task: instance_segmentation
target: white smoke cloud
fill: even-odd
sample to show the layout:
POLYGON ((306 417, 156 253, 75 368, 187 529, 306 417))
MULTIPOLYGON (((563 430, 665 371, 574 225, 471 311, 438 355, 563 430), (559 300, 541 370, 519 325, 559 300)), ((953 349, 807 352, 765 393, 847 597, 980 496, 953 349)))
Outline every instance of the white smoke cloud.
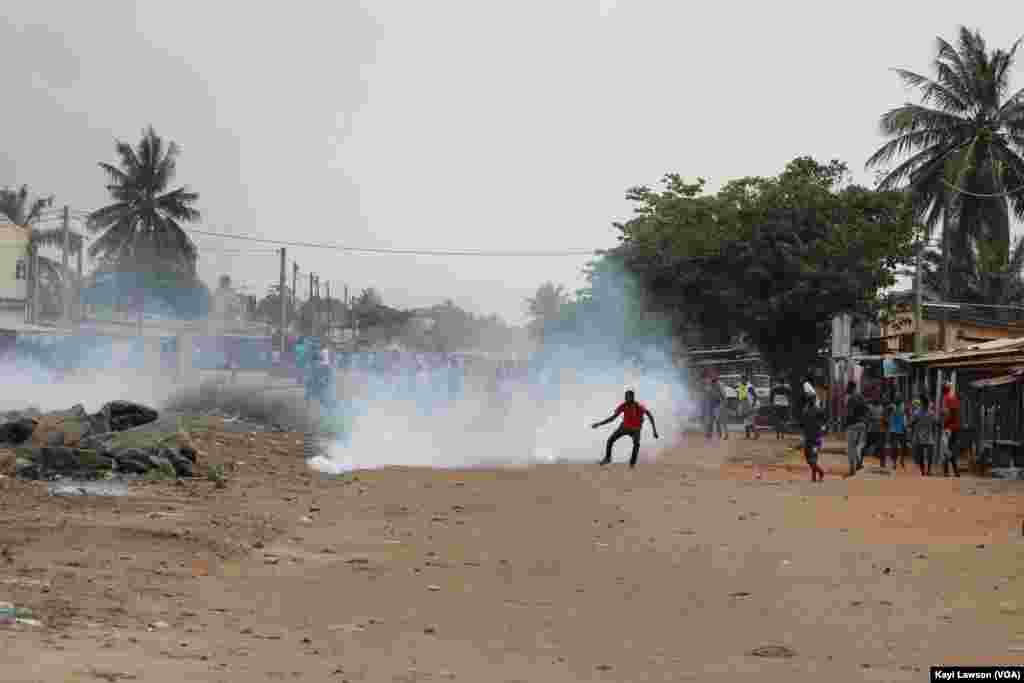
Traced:
MULTIPOLYGON (((623 399, 624 389, 633 388, 637 397, 654 415, 664 440, 680 429, 682 416, 691 409, 682 373, 674 366, 670 355, 673 344, 666 326, 646 326, 642 339, 630 329, 638 306, 637 288, 626 274, 613 270, 605 272, 600 288, 610 305, 589 307, 575 330, 558 335, 556 347, 544 349, 543 370, 512 382, 504 391, 482 388, 467 390, 459 400, 449 401, 445 390, 431 394, 427 387, 422 387, 420 400, 431 402, 432 412, 426 416, 414 401, 392 400, 356 390, 356 404, 365 408, 356 412, 347 438, 331 445, 329 452, 310 461, 312 468, 333 474, 392 466, 459 468, 490 466, 521 466, 559 462, 596 462, 604 456, 605 441, 618 423, 594 431, 590 425, 609 416, 623 399)), ((665 441, 655 442, 649 421, 644 424, 640 460, 652 460, 665 441)), ((617 442, 613 456, 618 463, 628 459, 632 442, 626 437, 617 442)))

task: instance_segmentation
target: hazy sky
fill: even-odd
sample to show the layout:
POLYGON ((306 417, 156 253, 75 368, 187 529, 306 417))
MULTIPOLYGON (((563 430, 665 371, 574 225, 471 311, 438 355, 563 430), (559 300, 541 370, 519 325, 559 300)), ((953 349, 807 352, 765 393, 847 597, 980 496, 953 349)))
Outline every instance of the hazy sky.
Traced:
MULTIPOLYGON (((24 184, 80 209, 93 209, 107 201, 98 161, 112 161, 115 138, 135 142, 147 123, 182 146, 178 180, 200 192, 205 229, 367 247, 484 250, 574 250, 614 246, 612 221, 628 218, 627 187, 655 183, 667 171, 708 178, 712 190, 730 177, 776 174, 795 155, 844 159, 865 183, 864 160, 881 143, 876 124, 882 111, 915 97, 888 69, 899 66, 929 73, 936 34, 952 39, 959 24, 980 28, 992 47, 1008 47, 1024 28, 1024 5, 1003 0, 983 2, 743 2, 683 3, 660 0, 475 0, 252 3, 239 0, 104 2, 5 0, 0 25, 0 57, 4 66, 4 143, 0 147, 0 185, 24 184)), ((393 306, 431 305, 449 297, 462 307, 520 322, 525 298, 545 279, 578 287, 584 258, 488 258, 352 255, 309 249, 289 249, 289 259, 341 287, 376 287, 393 306)), ((201 274, 211 283, 224 272, 259 295, 277 278, 278 260, 265 246, 198 236, 201 274)), ((1012 84, 1024 88, 1024 52, 1012 84)))

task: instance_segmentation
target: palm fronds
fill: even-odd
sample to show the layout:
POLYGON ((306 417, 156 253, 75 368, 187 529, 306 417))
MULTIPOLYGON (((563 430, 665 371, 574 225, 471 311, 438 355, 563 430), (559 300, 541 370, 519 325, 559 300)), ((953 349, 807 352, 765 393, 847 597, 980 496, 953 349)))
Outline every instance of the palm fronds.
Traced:
POLYGON ((920 91, 920 104, 907 103, 883 113, 878 124, 887 141, 867 160, 867 167, 881 167, 899 158, 904 160, 878 180, 880 189, 910 191, 920 220, 927 226, 929 234, 942 222, 949 237, 952 257, 950 293, 954 298, 978 294, 971 279, 978 266, 975 246, 981 240, 993 247, 1000 263, 1007 262, 1010 244, 1010 212, 1024 220, 1024 192, 1007 192, 1024 186, 1024 89, 1010 95, 1009 75, 1022 41, 1018 40, 1007 50, 989 50, 979 32, 960 27, 955 43, 937 37, 933 78, 904 69, 895 70, 903 83, 920 91))

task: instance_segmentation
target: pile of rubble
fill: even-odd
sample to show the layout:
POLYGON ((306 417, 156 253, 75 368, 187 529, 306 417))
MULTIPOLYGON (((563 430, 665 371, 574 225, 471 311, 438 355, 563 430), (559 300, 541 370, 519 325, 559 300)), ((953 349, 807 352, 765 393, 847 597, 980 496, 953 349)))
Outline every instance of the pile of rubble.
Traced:
POLYGON ((164 439, 160 433, 152 433, 146 438, 146 426, 155 423, 159 416, 157 410, 128 401, 114 401, 104 405, 99 412, 90 415, 80 404, 69 410, 43 414, 33 410, 0 415, 0 448, 12 449, 15 454, 15 475, 27 479, 45 479, 66 478, 87 480, 102 479, 124 474, 139 475, 154 474, 168 478, 193 476, 198 452, 184 439, 164 439))

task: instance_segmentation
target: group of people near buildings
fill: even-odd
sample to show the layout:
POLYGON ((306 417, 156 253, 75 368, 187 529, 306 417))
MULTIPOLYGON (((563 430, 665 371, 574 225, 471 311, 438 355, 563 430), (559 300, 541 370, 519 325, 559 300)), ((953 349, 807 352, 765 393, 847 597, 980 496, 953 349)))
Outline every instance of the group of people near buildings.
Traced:
POLYGON ((847 387, 847 407, 845 425, 847 436, 847 453, 850 477, 862 468, 865 455, 878 456, 882 467, 886 466, 887 456, 891 456, 893 468, 906 466, 906 456, 910 454, 924 476, 931 476, 932 468, 942 464, 943 476, 948 476, 951 468, 954 476, 959 477, 958 457, 967 445, 962 443, 962 423, 960 401, 949 382, 944 385, 940 405, 934 406, 927 395, 922 393, 918 399, 908 402, 898 393, 868 402, 859 391, 856 384, 852 382, 847 387))
MULTIPOLYGON (((710 440, 716 436, 722 439, 728 439, 728 430, 727 426, 730 410, 727 386, 719 376, 709 373, 704 376, 700 399, 700 416, 704 429, 706 439, 710 440)), ((748 419, 757 408, 758 400, 754 386, 750 378, 741 378, 732 388, 736 395, 736 400, 733 411, 740 420, 748 419)))

